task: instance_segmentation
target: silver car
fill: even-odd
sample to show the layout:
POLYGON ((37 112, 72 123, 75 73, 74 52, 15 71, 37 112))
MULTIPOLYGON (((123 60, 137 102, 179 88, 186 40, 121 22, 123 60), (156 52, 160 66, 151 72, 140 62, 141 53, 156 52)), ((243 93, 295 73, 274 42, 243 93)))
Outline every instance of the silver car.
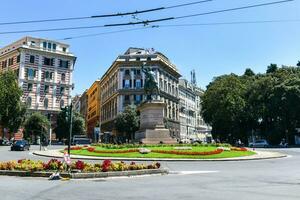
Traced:
POLYGON ((269 145, 267 141, 265 140, 257 140, 254 142, 249 143, 249 147, 254 148, 252 147, 259 148, 264 148, 269 147, 269 145))

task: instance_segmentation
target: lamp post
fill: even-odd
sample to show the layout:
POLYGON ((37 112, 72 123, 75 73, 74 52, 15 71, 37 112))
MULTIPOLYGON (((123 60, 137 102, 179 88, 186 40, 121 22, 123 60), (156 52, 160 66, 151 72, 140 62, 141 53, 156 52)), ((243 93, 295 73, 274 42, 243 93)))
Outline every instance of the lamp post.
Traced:
POLYGON ((71 143, 72 131, 72 106, 73 108, 72 101, 69 107, 69 124, 70 122, 69 127, 69 134, 68 149, 68 153, 70 156, 70 147, 71 143))
POLYGON ((70 155, 71 138, 72 136, 72 107, 73 109, 72 101, 70 105, 71 106, 61 107, 62 112, 65 113, 65 120, 68 122, 69 126, 68 144, 68 154, 70 155))

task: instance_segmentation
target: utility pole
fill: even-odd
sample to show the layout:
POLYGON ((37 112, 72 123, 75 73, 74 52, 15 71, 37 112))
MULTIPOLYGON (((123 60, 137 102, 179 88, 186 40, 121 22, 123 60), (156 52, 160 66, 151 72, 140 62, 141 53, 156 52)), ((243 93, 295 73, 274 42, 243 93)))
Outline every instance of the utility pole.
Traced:
POLYGON ((73 108, 72 101, 70 105, 67 109, 69 110, 68 114, 69 112, 69 136, 68 141, 69 139, 68 144, 68 154, 70 155, 71 138, 72 136, 72 106, 73 108))

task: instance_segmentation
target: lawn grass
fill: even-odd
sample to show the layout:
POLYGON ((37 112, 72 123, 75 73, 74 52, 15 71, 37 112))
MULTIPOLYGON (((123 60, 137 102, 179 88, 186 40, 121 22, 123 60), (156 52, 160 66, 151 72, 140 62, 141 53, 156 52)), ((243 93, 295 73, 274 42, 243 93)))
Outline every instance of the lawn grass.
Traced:
MULTIPOLYGON (((152 152, 147 154, 140 154, 139 152, 123 153, 102 153, 90 152, 85 149, 81 149, 83 150, 71 150, 71 154, 78 155, 88 156, 105 157, 110 157, 131 158, 174 158, 178 159, 182 158, 195 159, 201 159, 228 158, 246 156, 254 155, 255 153, 251 151, 225 151, 219 154, 209 155, 180 155, 170 154, 156 153, 152 152)), ((193 145, 192 150, 181 150, 184 151, 197 151, 201 152, 212 151, 216 149, 216 147, 210 146, 206 147, 202 146, 194 146, 193 145)), ((146 149, 165 150, 174 150, 174 147, 150 147, 146 149)), ((101 147, 96 147, 97 150, 109 150, 111 151, 113 149, 109 149, 101 147)))

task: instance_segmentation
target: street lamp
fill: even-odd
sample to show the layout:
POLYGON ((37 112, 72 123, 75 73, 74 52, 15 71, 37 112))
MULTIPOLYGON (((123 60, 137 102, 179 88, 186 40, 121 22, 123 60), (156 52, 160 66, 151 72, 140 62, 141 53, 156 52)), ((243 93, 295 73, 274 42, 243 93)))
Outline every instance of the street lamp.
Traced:
POLYGON ((69 129, 68 144, 68 155, 70 155, 71 138, 72 136, 72 107, 73 109, 72 101, 70 105, 71 106, 61 107, 62 112, 64 112, 66 116, 66 121, 70 122, 69 123, 69 129))

